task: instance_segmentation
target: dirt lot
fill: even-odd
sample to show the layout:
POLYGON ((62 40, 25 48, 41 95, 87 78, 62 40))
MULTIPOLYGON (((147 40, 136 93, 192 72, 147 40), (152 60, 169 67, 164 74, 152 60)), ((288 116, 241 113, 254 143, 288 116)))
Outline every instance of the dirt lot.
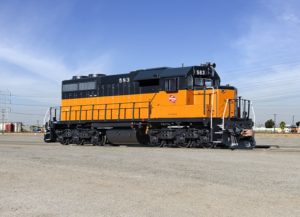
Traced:
POLYGON ((63 146, 58 144, 44 144, 39 135, 0 135, 0 216, 26 216, 30 217, 73 216, 130 216, 168 216, 172 217, 197 216, 300 216, 300 136, 291 137, 263 135, 259 134, 257 138, 258 145, 279 145, 281 148, 261 149, 249 151, 162 148, 126 147, 63 146))

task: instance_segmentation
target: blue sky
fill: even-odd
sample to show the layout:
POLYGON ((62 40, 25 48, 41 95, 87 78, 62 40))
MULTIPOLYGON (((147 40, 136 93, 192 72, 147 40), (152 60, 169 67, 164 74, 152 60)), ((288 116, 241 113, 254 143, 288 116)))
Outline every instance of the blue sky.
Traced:
POLYGON ((70 78, 76 74, 101 73, 111 74, 116 73, 125 73, 132 70, 151 67, 168 66, 194 65, 209 61, 216 62, 218 71, 224 84, 230 83, 239 89, 239 94, 254 101, 258 123, 262 123, 267 119, 272 118, 274 113, 278 113, 278 119, 290 123, 293 115, 300 121, 300 42, 300 2, 295 0, 264 0, 244 1, 240 0, 218 1, 169 0, 163 1, 137 1, 133 0, 123 1, 110 0, 86 1, 51 1, 39 0, 34 1, 0 0, 0 68, 1 90, 9 90, 13 93, 11 106, 12 112, 9 116, 11 120, 29 123, 41 122, 47 106, 59 104, 61 80, 70 78), (27 113, 32 115, 19 114, 27 113))

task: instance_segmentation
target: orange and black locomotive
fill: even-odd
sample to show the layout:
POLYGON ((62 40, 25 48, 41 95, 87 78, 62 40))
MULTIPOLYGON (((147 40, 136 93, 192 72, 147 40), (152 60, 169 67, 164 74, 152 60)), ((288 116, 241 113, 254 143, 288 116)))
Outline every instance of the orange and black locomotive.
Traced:
POLYGON ((236 88, 228 85, 222 87, 219 75, 215 69, 215 64, 207 63, 205 64, 188 67, 171 68, 167 67, 138 70, 129 73, 112 75, 96 74, 91 74, 87 76, 75 76, 70 80, 62 81, 62 99, 60 107, 54 107, 49 109, 49 120, 46 124, 46 132, 44 138, 45 142, 59 142, 64 145, 73 144, 88 144, 99 145, 110 144, 114 145, 125 144, 140 144, 152 146, 171 147, 203 147, 212 148, 216 147, 239 148, 255 148, 255 141, 252 128, 254 124, 250 117, 251 107, 251 101, 238 97, 236 88))

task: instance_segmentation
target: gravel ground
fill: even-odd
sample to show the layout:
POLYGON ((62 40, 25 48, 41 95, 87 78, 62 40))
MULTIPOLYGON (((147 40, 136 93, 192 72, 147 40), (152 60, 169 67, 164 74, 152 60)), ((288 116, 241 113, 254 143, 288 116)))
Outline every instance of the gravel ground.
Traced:
POLYGON ((262 145, 279 145, 280 148, 229 151, 225 150, 131 147, 124 146, 116 147, 64 146, 57 144, 47 144, 43 143, 40 135, 0 135, 0 217, 13 216, 43 217, 62 216, 103 216, 124 217, 161 216, 165 217, 204 216, 281 216, 300 216, 300 137, 269 136, 257 135, 257 144, 262 145))

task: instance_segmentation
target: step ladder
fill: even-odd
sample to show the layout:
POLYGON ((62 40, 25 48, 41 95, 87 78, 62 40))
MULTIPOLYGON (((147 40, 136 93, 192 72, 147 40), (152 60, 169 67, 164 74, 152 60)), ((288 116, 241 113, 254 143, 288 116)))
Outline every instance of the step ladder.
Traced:
POLYGON ((214 130, 213 133, 215 136, 216 134, 218 138, 217 139, 212 141, 214 144, 219 144, 223 143, 223 134, 224 132, 222 127, 223 125, 221 124, 219 125, 217 125, 218 130, 217 128, 215 132, 214 130))

